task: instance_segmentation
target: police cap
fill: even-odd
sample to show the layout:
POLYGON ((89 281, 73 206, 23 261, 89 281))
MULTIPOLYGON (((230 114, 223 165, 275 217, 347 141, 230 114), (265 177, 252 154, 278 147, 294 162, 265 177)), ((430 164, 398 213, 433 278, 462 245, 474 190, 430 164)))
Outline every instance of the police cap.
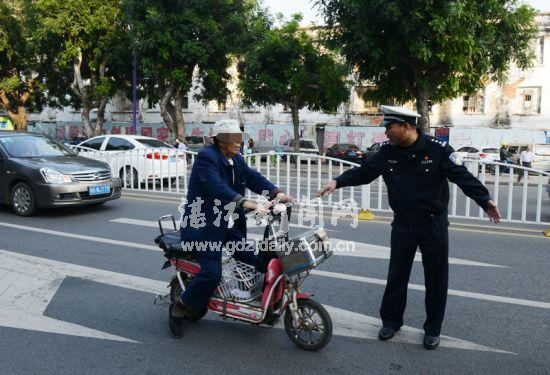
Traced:
POLYGON ((416 126, 417 122, 417 119, 421 117, 421 115, 414 111, 412 111, 406 108, 393 106, 381 105, 380 108, 384 116, 381 126, 385 127, 393 123, 408 123, 411 125, 416 126))

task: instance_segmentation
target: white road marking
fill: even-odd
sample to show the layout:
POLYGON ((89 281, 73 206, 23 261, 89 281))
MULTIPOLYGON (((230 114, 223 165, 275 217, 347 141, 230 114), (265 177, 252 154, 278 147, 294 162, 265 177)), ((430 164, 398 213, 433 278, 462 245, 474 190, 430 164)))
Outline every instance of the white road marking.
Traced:
MULTIPOLYGON (((352 247, 354 251, 335 251, 335 255, 346 256, 390 260, 390 248, 382 246, 375 245, 358 242, 343 240, 344 239, 330 238, 335 248, 340 249, 344 249, 347 247, 343 244, 347 242, 352 242, 352 247), (343 243, 341 247, 337 245, 339 242, 343 243)), ((110 220, 112 222, 125 224, 158 228, 158 223, 153 221, 125 218, 119 218, 110 220)), ((485 263, 460 259, 450 257, 449 264, 485 267, 505 268, 506 266, 485 263)), ((253 234, 249 234, 248 239, 258 240, 262 239, 262 235, 253 234)), ((312 229, 312 227, 299 225, 291 223, 289 226, 307 229, 312 229)), ((419 253, 415 257, 415 261, 421 262, 421 257, 419 253)))
MULTIPOLYGON (((530 300, 507 297, 471 292, 449 289, 448 294, 450 295, 487 301, 504 303, 529 307, 533 307, 546 309, 550 309, 550 303, 530 300)), ((360 276, 325 271, 315 270, 311 272, 315 275, 339 279, 379 285, 386 285, 386 280, 360 276)), ((409 284, 409 289, 425 291, 425 286, 418 284, 409 284)))
POLYGON ((2 222, 0 222, 0 226, 24 230, 58 236, 78 239, 109 244, 141 249, 157 251, 162 251, 156 246, 147 245, 136 243, 116 240, 98 237, 77 234, 46 229, 28 226, 14 224, 2 222))
MULTIPOLYGON (((0 273, 3 282, 8 281, 9 285, 0 296, 0 326, 43 332, 126 342, 136 343, 136 341, 67 322, 43 316, 43 312, 50 302, 64 278, 69 276, 153 294, 166 294, 167 290, 165 282, 51 260, 17 253, 0 249, 0 273)), ((358 338, 375 339, 381 324, 379 319, 361 314, 330 306, 325 306, 331 315, 333 322, 335 335, 358 338)), ((442 336, 440 347, 513 354, 513 353, 491 348, 451 337, 442 336)), ((404 326, 401 333, 392 341, 420 345, 422 330, 404 326)), ((281 324, 277 328, 283 328, 281 324)))
MULTIPOLYGON (((335 307, 324 305, 324 306, 332 317, 337 317, 337 322, 334 326, 334 335, 377 340, 378 338, 378 331, 382 325, 381 320, 370 316, 353 312, 335 307)), ((440 335, 440 346, 450 348, 471 350, 493 352, 507 354, 516 354, 514 353, 500 350, 480 345, 467 341, 443 335, 440 335)), ((423 330, 407 326, 403 326, 390 342, 394 342, 412 344, 418 345, 422 343, 424 332, 423 330)))
MULTIPOLYGON (((157 247, 128 242, 112 240, 103 238, 77 235, 70 233, 47 230, 43 229, 0 222, 0 226, 6 226, 18 229, 33 231, 48 234, 99 242, 128 247, 157 251, 163 251, 157 247)), ((469 298, 506 303, 531 307, 536 307, 550 309, 550 303, 521 299, 476 293, 454 290, 449 290, 449 294, 469 298)), ((381 285, 385 285, 385 280, 338 273, 316 270, 315 269, 314 274, 346 280, 357 281, 381 285)), ((409 284, 410 289, 424 290, 424 286, 415 284, 409 284)))
POLYGON ((136 341, 60 320, 44 316, 43 313, 66 276, 76 277, 131 289, 155 293, 163 287, 166 291, 166 283, 133 276, 120 274, 26 255, 0 250, 0 271, 3 285, 10 285, 0 293, 0 326, 44 332, 108 340, 136 343, 136 341))

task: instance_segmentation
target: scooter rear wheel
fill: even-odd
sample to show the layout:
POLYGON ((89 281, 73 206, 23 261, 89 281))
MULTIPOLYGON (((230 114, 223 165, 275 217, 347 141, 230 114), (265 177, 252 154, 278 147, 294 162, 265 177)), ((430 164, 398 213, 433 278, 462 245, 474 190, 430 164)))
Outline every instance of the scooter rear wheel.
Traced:
MULTIPOLYGON (((172 283, 170 290, 170 299, 173 304, 179 297, 182 292, 182 289, 177 279, 172 283)), ((203 318, 209 310, 205 309, 200 311, 186 312, 184 319, 188 321, 197 321, 203 318)), ((185 286, 187 287, 189 280, 185 277, 183 277, 182 280, 185 286)))
POLYGON ((301 321, 294 325, 292 314, 289 308, 287 307, 284 319, 284 323, 286 332, 295 345, 302 349, 310 351, 316 351, 321 349, 328 344, 332 337, 333 326, 330 316, 324 307, 319 303, 310 299, 302 299, 298 301, 298 308, 299 312, 302 317, 301 321))

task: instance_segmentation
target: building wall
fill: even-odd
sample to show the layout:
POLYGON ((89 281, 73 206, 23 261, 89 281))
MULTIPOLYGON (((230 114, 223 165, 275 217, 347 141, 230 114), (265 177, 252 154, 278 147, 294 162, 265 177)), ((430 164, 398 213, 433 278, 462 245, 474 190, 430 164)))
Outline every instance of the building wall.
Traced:
MULTIPOLYGON (((531 68, 523 71, 512 65, 508 75, 508 82, 501 86, 491 83, 478 93, 483 98, 478 101, 481 108, 473 110, 464 109, 464 96, 433 106, 430 118, 432 127, 450 126, 464 128, 501 128, 542 130, 550 128, 550 13, 540 13, 536 20, 540 26, 540 37, 534 47, 542 47, 541 60, 531 68), (536 105, 541 109, 536 113, 524 114, 527 89, 537 92, 531 94, 531 106, 536 105), (537 44, 541 39, 543 44, 537 44)), ((243 125, 252 124, 291 124, 291 114, 280 105, 248 108, 243 107, 237 94, 237 76, 236 67, 231 67, 233 79, 229 85, 232 93, 223 107, 214 101, 205 105, 192 99, 193 92, 188 93, 189 100, 188 107, 183 112, 186 124, 210 124, 222 118, 230 118, 239 119, 243 125)), ((306 128, 316 124, 324 124, 330 126, 378 126, 381 119, 376 103, 365 103, 360 96, 361 87, 354 87, 350 93, 349 102, 340 106, 336 113, 313 112, 306 110, 300 110, 300 122, 306 128)), ((56 122, 66 124, 81 124, 80 112, 69 108, 61 110, 47 108, 41 113, 29 114, 29 122, 56 122)), ((119 93, 108 106, 106 113, 107 129, 111 123, 131 123, 131 102, 119 93)), ((158 106, 150 108, 146 100, 141 100, 138 109, 138 120, 145 127, 150 124, 155 127, 162 122, 158 106)), ((92 112, 92 122, 97 114, 92 112)))

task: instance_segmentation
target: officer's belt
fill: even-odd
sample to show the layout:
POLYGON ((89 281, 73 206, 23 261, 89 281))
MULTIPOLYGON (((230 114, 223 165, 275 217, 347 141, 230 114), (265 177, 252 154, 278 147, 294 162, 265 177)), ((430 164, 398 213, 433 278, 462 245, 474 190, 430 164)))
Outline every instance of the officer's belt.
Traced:
POLYGON ((398 212, 394 212, 394 222, 397 223, 411 225, 426 224, 432 222, 437 222, 448 221, 448 210, 443 212, 435 213, 423 213, 405 214, 398 212))

